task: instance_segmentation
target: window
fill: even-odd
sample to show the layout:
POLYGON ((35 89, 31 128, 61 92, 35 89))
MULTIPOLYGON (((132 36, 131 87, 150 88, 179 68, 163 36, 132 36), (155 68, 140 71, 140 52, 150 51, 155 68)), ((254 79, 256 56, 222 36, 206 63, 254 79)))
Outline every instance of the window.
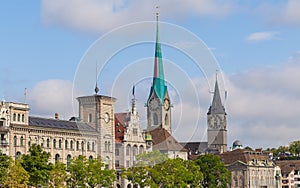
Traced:
POLYGON ((76 144, 76 149, 79 150, 79 141, 77 141, 76 144))
POLYGON ((87 150, 90 151, 90 142, 87 142, 87 150))
POLYGON ((136 136, 137 136, 137 128, 133 128, 133 135, 136 136))
POLYGON ((126 162, 126 167, 128 168, 130 165, 130 161, 128 159, 126 162))
POLYGON ((65 140, 65 149, 68 149, 68 140, 65 140))
POLYGON ((16 151, 16 157, 17 159, 20 158, 21 154, 22 153, 18 151, 17 153, 16 151))
POLYGON ((126 150, 126 155, 129 156, 130 154, 130 145, 127 145, 126 150))
POLYGON ((20 141, 20 146, 23 146, 24 139, 23 136, 21 136, 20 141))
POLYGON ((89 160, 92 160, 93 158, 93 156, 89 156, 89 160))
POLYGON ((59 143, 59 148, 62 148, 62 140, 60 138, 59 143))
POLYGON ((18 146, 17 145, 17 136, 14 136, 14 147, 18 146))
POLYGON ((108 143, 109 142, 105 141, 105 147, 104 151, 107 151, 108 149, 108 143))
POLYGON ((166 114, 165 119, 165 125, 168 125, 168 114, 166 114))
POLYGON ((133 149, 132 153, 133 151, 133 156, 135 156, 138 152, 138 148, 135 144, 133 148, 133 149))
POLYGON ((17 117, 17 121, 20 122, 20 114, 18 114, 17 117))
POLYGON ((73 140, 71 140, 70 143, 70 149, 73 149, 73 140))
POLYGON ((22 122, 25 122, 25 117, 23 113, 22 116, 22 122))
POLYGON ((92 142, 92 151, 96 150, 95 149, 95 144, 96 143, 92 142))
POLYGON ((139 153, 143 153, 144 152, 144 148, 142 144, 139 149, 139 153))
POLYGON ((56 148, 56 139, 54 139, 53 142, 53 148, 56 148))
POLYGON ((111 151, 111 144, 109 140, 108 143, 108 151, 111 151))
POLYGON ((69 153, 67 156, 67 169, 71 163, 71 155, 69 153))
POLYGON ((60 159, 60 155, 58 154, 56 154, 55 157, 55 162, 57 163, 60 159))
POLYGON ((119 148, 116 148, 115 151, 115 155, 118 156, 119 156, 119 148))
POLYGON ((42 137, 41 143, 41 147, 44 147, 44 139, 42 137))
POLYGON ((13 116, 13 121, 16 121, 16 113, 14 113, 13 116))
POLYGON ((118 168, 119 166, 119 160, 116 160, 115 163, 115 167, 118 168))
POLYGON ((47 148, 51 147, 50 146, 50 139, 48 137, 47 142, 47 148))
POLYGON ((158 116, 155 112, 153 115, 153 123, 154 125, 158 125, 158 116))
POLYGON ((31 138, 29 138, 28 145, 29 148, 31 145, 31 138))
POLYGON ((88 122, 90 122, 91 124, 92 120, 92 114, 89 114, 88 118, 88 122))
POLYGON ((82 152, 84 149, 84 142, 82 140, 81 145, 82 152))
POLYGON ((110 160, 108 156, 106 156, 105 163, 105 169, 109 169, 109 160, 110 160))

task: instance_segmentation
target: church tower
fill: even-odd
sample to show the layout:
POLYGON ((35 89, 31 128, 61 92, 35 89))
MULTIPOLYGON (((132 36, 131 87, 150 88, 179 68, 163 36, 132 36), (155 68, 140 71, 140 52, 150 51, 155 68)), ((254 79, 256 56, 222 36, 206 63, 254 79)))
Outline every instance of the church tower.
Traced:
POLYGON ((162 56, 160 40, 159 40, 158 17, 158 11, 156 14, 156 39, 155 52, 154 69, 154 73, 153 80, 148 99, 146 104, 147 108, 148 130, 152 130, 158 127, 166 129, 171 135, 171 110, 170 99, 168 94, 167 87, 165 84, 164 75, 162 56))
POLYGON ((227 139, 226 118, 226 114, 224 106, 222 104, 217 78, 216 79, 214 91, 214 95, 213 98, 212 103, 207 114, 207 122, 208 126, 207 131, 208 144, 208 148, 212 149, 216 149, 221 153, 226 152, 227 148, 227 139))

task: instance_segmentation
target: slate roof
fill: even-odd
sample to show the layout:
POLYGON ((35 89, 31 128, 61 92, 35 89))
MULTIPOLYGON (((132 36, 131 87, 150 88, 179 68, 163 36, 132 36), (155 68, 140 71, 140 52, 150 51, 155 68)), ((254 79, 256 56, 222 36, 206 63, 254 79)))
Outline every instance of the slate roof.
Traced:
POLYGON ((244 149, 238 149, 231 151, 220 154, 220 157, 222 161, 226 164, 231 164, 237 161, 240 161, 246 164, 250 161, 254 159, 261 161, 265 160, 270 161, 269 157, 267 154, 259 152, 248 151, 244 149))
POLYGON ((281 170, 282 174, 288 174, 293 170, 298 170, 299 172, 300 168, 300 160, 278 160, 280 161, 276 161, 275 164, 279 166, 281 170))
POLYGON ((158 150, 163 151, 161 150, 168 151, 187 151, 166 129, 160 127, 150 131, 151 137, 152 135, 153 146, 153 150, 158 150))
POLYGON ((96 132, 96 129, 95 129, 88 124, 83 122, 71 121, 55 119, 46 118, 36 117, 29 116, 29 126, 31 126, 47 128, 63 129, 70 130, 85 131, 92 132, 96 132))
POLYGON ((129 119, 128 118, 128 113, 115 113, 115 139, 116 143, 122 143, 124 138, 124 131, 126 131, 126 121, 127 123, 129 119))
POLYGON ((226 114, 224 106, 223 107, 222 102, 221 100, 219 88, 218 83, 216 78, 214 93, 214 94, 213 98, 212 103, 207 114, 209 115, 210 114, 226 114))

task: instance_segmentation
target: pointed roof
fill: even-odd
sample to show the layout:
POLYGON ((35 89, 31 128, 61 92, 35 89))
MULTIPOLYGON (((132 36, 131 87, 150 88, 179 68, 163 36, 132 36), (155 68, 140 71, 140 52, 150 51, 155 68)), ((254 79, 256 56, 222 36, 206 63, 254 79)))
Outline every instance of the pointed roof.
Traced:
POLYGON ((154 70, 153 81, 149 97, 150 98, 153 92, 155 92, 157 96, 160 100, 160 101, 162 105, 167 89, 167 88, 165 84, 164 75, 163 64, 162 57, 161 46, 159 38, 158 19, 158 12, 156 15, 156 20, 157 24, 156 29, 156 40, 155 51, 154 70))
POLYGON ((214 93, 214 94, 213 98, 212 103, 209 109, 208 114, 226 114, 224 106, 222 104, 219 88, 217 78, 216 79, 214 93))

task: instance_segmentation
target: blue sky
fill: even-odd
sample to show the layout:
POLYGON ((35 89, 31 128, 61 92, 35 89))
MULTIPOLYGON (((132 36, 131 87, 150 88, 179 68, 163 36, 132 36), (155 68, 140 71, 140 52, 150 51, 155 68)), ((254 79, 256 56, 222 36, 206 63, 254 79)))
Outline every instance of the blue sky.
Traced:
MULTIPOLYGON (((177 25, 190 31, 204 42, 214 55, 222 70, 224 82, 223 90, 227 90, 229 95, 226 105, 228 116, 228 142, 229 146, 236 139, 240 139, 243 144, 255 147, 276 147, 280 145, 285 145, 298 138, 300 91, 299 83, 300 59, 300 12, 300 2, 296 0, 277 0, 261 1, 257 0, 229 1, 214 0, 210 1, 196 1, 188 0, 183 2, 178 0, 153 1, 139 0, 114 1, 108 0, 98 1, 90 0, 82 1, 78 0, 68 1, 51 0, 31 1, 10 0, 0 2, 0 48, 1 54, 0 73, 0 98, 10 101, 24 102, 24 88, 27 88, 27 99, 33 115, 52 116, 57 110, 66 120, 72 113, 72 84, 81 60, 91 45, 98 39, 112 30, 127 24, 145 21, 155 21, 155 6, 159 4, 160 21, 177 25)), ((193 97, 181 98, 179 92, 183 88, 176 88, 176 84, 170 82, 170 88, 174 87, 174 97, 173 122, 181 122, 175 125, 174 135, 180 140, 205 140, 206 119, 205 115, 211 99, 206 81, 214 84, 214 76, 206 78, 202 75, 194 74, 192 69, 183 68, 187 72, 187 76, 197 89, 197 99, 202 106, 188 99, 193 97), (191 114, 186 112, 194 108, 200 110, 200 122, 196 129, 195 134, 185 133, 186 127, 192 125, 191 130, 195 129, 194 122, 190 119, 199 118, 197 113, 191 114), (181 113, 180 121, 174 117, 181 113)), ((132 46, 116 55, 98 79, 102 94, 110 95, 112 82, 119 86, 128 79, 114 70, 129 71, 135 67, 128 64, 144 58, 151 58, 155 52, 151 43, 147 44, 132 46), (120 67, 119 61, 124 61, 125 67, 120 67)), ((168 60, 182 68, 183 64, 175 60, 185 60, 180 54, 167 46, 163 46, 163 55, 165 62, 166 79, 172 77, 172 67, 168 70, 168 60)), ((130 97, 130 87, 124 88, 120 87, 115 90, 118 100, 116 104, 116 111, 122 111, 127 109, 130 97), (124 93, 123 97, 118 93, 124 93)), ((141 107, 148 94, 149 79, 140 78, 137 89, 141 107)), ((75 94, 92 94, 93 88, 90 93, 79 91, 75 94)), ((145 109, 140 107, 140 113, 143 118, 145 109)), ((164 35, 172 35, 161 30, 162 40, 164 35)), ((181 36, 172 36, 180 40, 181 36)), ((150 76, 153 70, 148 68, 150 76)), ((153 41, 155 33, 153 27, 153 41)), ((130 37, 130 34, 123 37, 130 37)))

